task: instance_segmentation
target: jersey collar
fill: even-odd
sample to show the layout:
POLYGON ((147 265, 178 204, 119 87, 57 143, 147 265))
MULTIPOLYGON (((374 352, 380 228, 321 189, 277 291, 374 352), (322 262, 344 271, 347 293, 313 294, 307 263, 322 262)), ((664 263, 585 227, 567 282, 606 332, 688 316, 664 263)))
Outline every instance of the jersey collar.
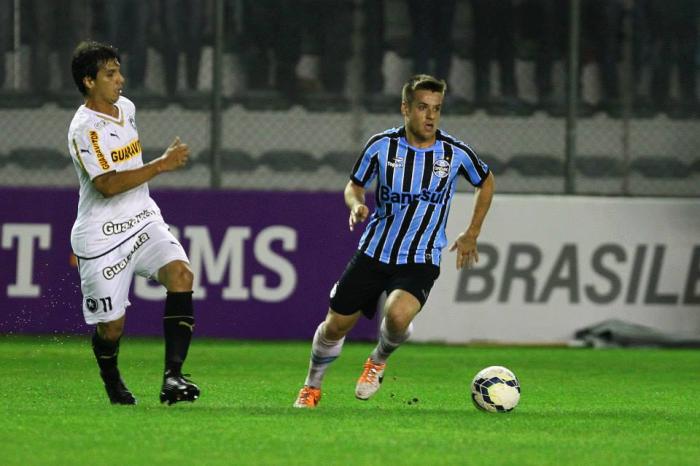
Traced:
POLYGON ((104 113, 98 112, 87 107, 83 105, 84 108, 96 116, 102 119, 116 124, 120 126, 124 126, 124 113, 121 107, 118 102, 114 104, 118 110, 118 117, 116 118, 104 113))

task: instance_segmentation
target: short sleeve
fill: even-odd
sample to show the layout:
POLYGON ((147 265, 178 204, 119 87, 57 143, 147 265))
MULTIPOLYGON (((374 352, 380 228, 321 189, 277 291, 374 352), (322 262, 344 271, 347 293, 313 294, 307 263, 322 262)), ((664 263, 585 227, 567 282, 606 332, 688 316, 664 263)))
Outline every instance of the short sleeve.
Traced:
POLYGON ((460 148, 461 155, 460 160, 459 173, 466 178, 469 183, 476 187, 481 186, 489 174, 490 170, 487 164, 481 160, 473 150, 466 145, 464 149, 460 148))
POLYGON ((359 186, 366 187, 377 175, 377 163, 378 149, 375 141, 374 145, 371 140, 365 148, 356 162, 350 177, 353 182, 359 186))
POLYGON ((101 137, 98 131, 91 129, 83 129, 76 131, 73 135, 73 150, 77 153, 75 154, 81 165, 88 175, 91 180, 100 175, 114 170, 101 146, 101 137))

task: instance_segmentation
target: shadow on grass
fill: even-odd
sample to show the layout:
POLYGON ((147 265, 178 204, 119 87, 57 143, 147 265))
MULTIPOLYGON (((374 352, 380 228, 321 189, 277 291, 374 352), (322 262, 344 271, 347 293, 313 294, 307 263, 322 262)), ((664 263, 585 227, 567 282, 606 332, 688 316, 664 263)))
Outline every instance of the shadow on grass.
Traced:
POLYGON ((294 409, 290 406, 229 406, 183 405, 178 407, 187 408, 200 413, 215 413, 219 416, 269 418, 279 419, 290 416, 300 417, 309 416, 315 418, 334 418, 343 419, 354 418, 367 419, 368 417, 383 416, 390 417, 399 416, 404 421, 439 419, 446 422, 485 417, 504 420, 550 423, 559 421, 578 420, 584 422, 599 422, 603 420, 619 422, 650 423, 695 423, 698 414, 683 410, 671 411, 653 408, 625 407, 614 409, 555 409, 537 410, 530 408, 518 409, 509 413, 488 413, 478 410, 467 404, 458 408, 421 407, 420 403, 409 405, 400 403, 387 405, 371 405, 358 402, 357 406, 324 406, 311 410, 294 409))

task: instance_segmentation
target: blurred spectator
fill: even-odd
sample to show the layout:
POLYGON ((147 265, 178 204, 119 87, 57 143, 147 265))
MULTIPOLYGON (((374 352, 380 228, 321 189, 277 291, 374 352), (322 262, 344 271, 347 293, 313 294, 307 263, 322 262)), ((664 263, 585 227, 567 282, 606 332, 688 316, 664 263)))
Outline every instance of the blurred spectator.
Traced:
POLYGON ((186 91, 197 91, 202 49, 204 44, 205 18, 211 17, 212 7, 212 0, 199 1, 195 0, 160 0, 156 17, 160 19, 162 25, 160 46, 163 56, 166 91, 171 98, 176 96, 177 92, 179 63, 180 55, 184 52, 185 58, 186 91))
POLYGON ((346 63, 352 56, 353 14, 353 0, 303 0, 305 37, 308 38, 311 48, 311 52, 319 57, 319 75, 321 87, 323 91, 335 94, 342 94, 345 88, 347 74, 346 63))
MULTIPOLYGON (((620 44, 620 39, 622 32, 622 0, 587 0, 582 2, 582 37, 585 50, 592 50, 593 58, 597 62, 600 85, 600 95, 599 108, 613 116, 619 116, 621 112, 621 104, 619 90, 618 59, 621 53, 620 44)), ((583 60, 587 58, 584 53, 583 60)))
POLYGON ((651 75, 650 89, 647 95, 638 87, 635 101, 637 111, 643 111, 648 104, 656 111, 662 111, 675 118, 689 118, 698 111, 698 101, 696 91, 696 66, 694 57, 698 54, 698 18, 700 7, 696 0, 675 0, 670 2, 658 0, 635 0, 635 62, 637 74, 642 74, 647 65, 651 75), (671 95, 671 79, 673 66, 677 67, 679 99, 673 99, 671 95))
POLYGON ((4 88, 7 75, 6 64, 6 53, 12 49, 13 39, 13 0, 0 0, 0 89, 4 88))
POLYGON ((363 0, 362 5, 363 24, 362 31, 362 60, 363 64, 362 75, 364 103, 368 111, 382 113, 394 111, 399 104, 397 97, 384 94, 385 77, 383 71, 384 56, 387 48, 385 33, 385 14, 386 2, 382 0, 363 0))
POLYGON ((475 96, 475 104, 479 107, 485 107, 490 113, 501 114, 526 114, 530 112, 528 107, 523 101, 519 99, 515 74, 515 42, 516 38, 515 15, 513 0, 471 0, 473 15, 472 20, 474 31, 475 96), (499 67, 500 89, 500 98, 493 97, 491 87, 491 59, 497 59, 499 67))
MULTIPOLYGON (((579 73, 583 65, 590 57, 597 62, 601 87, 599 107, 617 116, 620 112, 619 88, 617 66, 617 59, 620 52, 619 39, 621 32, 621 18, 622 8, 619 0, 586 0, 581 2, 581 32, 580 41, 581 47, 579 73)), ((566 92, 555 93, 552 75, 554 64, 558 59, 563 59, 565 67, 568 54, 569 19, 570 14, 569 3, 556 0, 528 0, 527 6, 533 10, 530 17, 539 19, 540 27, 536 28, 535 81, 539 106, 557 116, 565 114, 566 105, 563 97, 557 98, 557 94, 563 96, 566 92)), ((590 115, 594 111, 587 102, 579 102, 579 110, 582 115, 590 115)), ((579 95, 582 83, 579 75, 579 95)))
POLYGON ((563 100, 557 99, 553 83, 553 68, 555 61, 566 58, 567 22, 562 20, 568 13, 567 3, 556 0, 529 0, 524 11, 532 24, 537 24, 530 29, 534 33, 535 45, 535 86, 537 94, 537 104, 541 108, 552 112, 557 106, 563 106, 563 100))
POLYGON ((152 19, 152 7, 151 2, 139 0, 96 0, 100 25, 96 31, 98 39, 111 44, 119 49, 124 62, 122 66, 126 79, 125 86, 128 90, 129 95, 145 93, 145 80, 147 60, 148 34, 152 19))
POLYGON ((91 6, 89 0, 57 0, 53 1, 33 0, 21 1, 21 14, 27 22, 28 31, 32 31, 28 36, 31 52, 31 86, 33 91, 40 94, 47 94, 50 90, 52 71, 50 57, 51 51, 56 50, 58 54, 59 72, 58 77, 60 90, 74 95, 74 85, 70 70, 65 64, 70 62, 70 58, 74 48, 79 41, 87 37, 91 27, 91 6))
POLYGON ((296 99, 297 85, 296 69, 301 53, 301 37, 303 11, 293 2, 286 0, 244 0, 243 17, 242 16, 244 34, 243 57, 247 89, 252 90, 263 90, 276 89, 292 100, 296 99))
POLYGON ((438 0, 431 2, 423 0, 407 0, 412 29, 411 53, 413 61, 413 74, 428 74, 444 80, 448 80, 451 65, 453 48, 452 39, 452 31, 456 4, 456 0, 438 0))
POLYGON ((661 110, 656 107, 652 101, 649 89, 649 85, 651 77, 652 47, 652 35, 653 29, 652 25, 653 21, 651 4, 650 0, 635 0, 633 3, 632 16, 633 14, 633 53, 635 82, 633 103, 636 116, 645 117, 653 116, 661 110))
POLYGON ((384 55, 386 47, 384 33, 384 11, 385 5, 384 0, 365 0, 363 3, 363 55, 364 65, 363 74, 364 92, 370 94, 378 94, 382 92, 384 87, 384 78, 382 68, 384 55))

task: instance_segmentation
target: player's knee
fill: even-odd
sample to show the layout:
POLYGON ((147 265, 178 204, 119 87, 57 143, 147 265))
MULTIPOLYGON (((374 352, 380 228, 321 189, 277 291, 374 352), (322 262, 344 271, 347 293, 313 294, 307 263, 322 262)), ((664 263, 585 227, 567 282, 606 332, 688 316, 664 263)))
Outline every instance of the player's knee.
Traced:
POLYGON ((329 315, 326 320, 323 331, 324 335, 327 339, 334 340, 338 340, 342 338, 352 329, 354 322, 350 320, 346 319, 340 319, 336 318, 335 319, 333 315, 329 315))
POLYGON ((324 337, 330 340, 338 340, 346 335, 349 330, 347 327, 340 325, 336 322, 330 322, 326 321, 324 328, 324 337))
POLYGON ((401 335, 405 334, 408 330, 411 324, 413 316, 403 313, 394 313, 386 315, 385 322, 386 328, 389 333, 393 335, 401 335))
POLYGON ((99 323, 97 327, 97 332, 101 339, 111 342, 115 342, 119 340, 123 333, 124 324, 123 321, 112 321, 114 322, 99 323))
POLYGON ((194 276, 192 271, 187 264, 183 263, 181 267, 179 268, 178 273, 178 282, 181 286, 190 290, 192 289, 193 285, 194 276))
POLYGON ((397 335, 404 334, 407 330, 416 314, 416 313, 412 307, 407 305, 402 305, 397 303, 396 305, 390 307, 385 314, 385 323, 387 330, 390 334, 397 335))
POLYGON ((188 264, 181 261, 177 261, 167 265, 167 278, 164 284, 169 291, 191 291, 193 286, 194 275, 188 264))

